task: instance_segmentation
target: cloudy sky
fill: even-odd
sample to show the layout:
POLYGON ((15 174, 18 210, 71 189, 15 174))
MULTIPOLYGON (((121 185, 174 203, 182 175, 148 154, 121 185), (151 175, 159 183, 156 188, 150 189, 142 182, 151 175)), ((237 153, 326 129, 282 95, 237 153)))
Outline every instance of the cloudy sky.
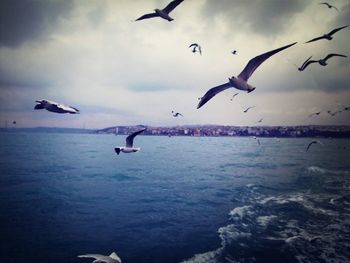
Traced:
POLYGON ((338 32, 332 41, 323 40, 308 44, 302 44, 308 40, 350 23, 350 0, 330 0, 341 12, 317 4, 321 1, 301 0, 186 0, 170 14, 175 20, 171 22, 157 18, 136 22, 132 21, 145 13, 167 6, 170 0, 64 0, 60 1, 40 0, 2 0, 0 4, 0 115, 1 127, 4 122, 16 120, 18 127, 50 126, 100 128, 115 125, 143 124, 151 125, 212 124, 237 125, 253 125, 262 117, 265 125, 332 124, 350 124, 350 112, 339 114, 332 118, 325 114, 312 118, 307 118, 313 111, 332 110, 350 105, 350 59, 336 58, 330 60, 327 68, 314 64, 302 72, 297 72, 296 66, 312 55, 316 60, 334 52, 349 55, 350 27, 338 32), (231 97, 237 90, 229 89, 219 94, 200 109, 196 109, 198 100, 209 88, 227 82, 228 77, 237 76, 252 57, 296 41, 298 44, 270 58, 249 78, 249 83, 258 89, 248 94, 242 92, 231 101, 231 97), (44 110, 34 111, 35 100, 44 98, 68 104, 80 109, 81 115, 54 114, 44 110), (195 41, 202 46, 203 54, 192 53, 188 46, 195 41), (184 118, 172 118, 171 113, 172 109, 183 113, 184 118), (257 106, 247 113, 243 113, 242 107, 257 106), (237 56, 230 54, 233 49, 239 51, 237 56))

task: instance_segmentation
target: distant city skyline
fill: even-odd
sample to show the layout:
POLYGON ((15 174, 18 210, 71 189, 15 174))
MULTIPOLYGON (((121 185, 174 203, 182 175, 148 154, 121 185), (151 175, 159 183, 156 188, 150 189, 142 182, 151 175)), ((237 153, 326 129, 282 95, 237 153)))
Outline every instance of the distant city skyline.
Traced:
POLYGON ((350 2, 346 0, 335 0, 331 2, 340 10, 329 9, 315 1, 293 0, 289 1, 269 0, 262 1, 230 0, 185 0, 171 14, 175 21, 169 22, 159 18, 133 22, 137 18, 155 8, 163 8, 171 0, 161 0, 49 1, 6 0, 0 2, 0 14, 2 18, 0 29, 0 118, 3 127, 8 120, 8 126, 25 127, 67 127, 96 129, 116 125, 136 125, 171 126, 191 124, 204 124, 254 126, 258 120, 263 119, 262 125, 350 125, 350 112, 346 111, 333 117, 325 112, 350 106, 350 50, 348 46, 350 35, 349 27, 338 32, 331 41, 325 40, 304 44, 308 40, 328 32, 334 28, 350 24, 350 2), (238 75, 250 59, 257 55, 297 41, 298 44, 266 61, 254 74, 249 81, 257 89, 249 94, 233 89, 229 89, 219 94, 200 109, 196 109, 199 98, 210 88, 226 82, 229 77, 238 75), (56 114, 45 110, 33 111, 37 99, 48 99, 67 104, 80 109, 80 115, 56 114), (311 55, 318 60, 330 53, 342 53, 349 58, 333 58, 325 68, 315 64, 300 72, 296 69, 311 55), (200 43, 202 50, 202 56, 188 48, 191 43, 200 43), (174 118, 170 111, 181 112, 185 117, 174 118), (256 106, 245 114, 242 107, 256 106), (322 111, 320 115, 309 117, 312 113, 322 111), (237 55, 232 55, 232 50, 237 50, 237 55), (231 100, 236 91, 240 93, 231 100))

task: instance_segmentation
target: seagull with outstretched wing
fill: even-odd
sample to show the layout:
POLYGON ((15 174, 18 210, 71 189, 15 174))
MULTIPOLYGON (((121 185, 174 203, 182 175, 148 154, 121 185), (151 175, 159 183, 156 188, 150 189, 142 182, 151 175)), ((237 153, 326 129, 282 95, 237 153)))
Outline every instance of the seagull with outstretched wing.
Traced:
POLYGON ((308 151, 313 144, 318 144, 323 145, 320 141, 316 140, 312 140, 314 141, 311 141, 308 145, 306 149, 306 153, 308 151))
POLYGON ((103 263, 101 262, 110 263, 121 263, 122 261, 119 257, 114 251, 111 255, 107 256, 102 255, 98 254, 92 254, 80 255, 77 257, 82 258, 91 258, 96 259, 92 262, 95 263, 103 263))
POLYGON ((340 27, 333 30, 328 33, 324 34, 323 36, 317 37, 306 42, 304 43, 308 43, 317 41, 323 39, 331 40, 333 39, 332 35, 341 30, 349 26, 350 25, 345 25, 347 26, 340 27))
POLYGON ((78 109, 71 106, 68 106, 64 104, 48 100, 44 99, 40 99, 42 100, 37 100, 36 103, 37 103, 34 108, 36 110, 45 109, 51 112, 59 113, 63 113, 78 114, 80 113, 78 109))
POLYGON ((241 90, 247 91, 249 93, 256 89, 248 83, 248 80, 258 67, 265 61, 272 56, 283 50, 288 48, 296 44, 297 42, 294 43, 290 44, 282 47, 262 54, 250 60, 246 66, 240 74, 236 77, 231 77, 227 83, 209 89, 201 99, 198 104, 197 109, 198 109, 208 102, 212 98, 219 93, 227 89, 232 87, 241 90))
POLYGON ((142 16, 135 20, 136 21, 152 18, 156 17, 160 17, 166 20, 170 21, 175 20, 169 16, 169 13, 175 9, 179 4, 183 2, 183 0, 172 0, 165 8, 161 9, 154 9, 155 12, 146 14, 142 16))
POLYGON ((341 57, 346 58, 347 56, 345 55, 333 53, 329 54, 324 58, 319 60, 310 60, 311 57, 303 63, 303 64, 299 69, 299 71, 302 71, 306 69, 310 64, 317 63, 322 66, 324 66, 328 65, 327 60, 328 60, 333 57, 341 57))
POLYGON ((135 137, 139 134, 145 131, 147 129, 145 128, 142 129, 133 133, 126 137, 126 146, 117 147, 116 146, 115 151, 119 156, 120 152, 129 153, 137 152, 142 148, 137 148, 133 147, 133 142, 135 137))
POLYGON ((328 7, 329 9, 333 9, 332 8, 339 12, 338 8, 333 5, 330 4, 326 2, 322 2, 324 3, 319 3, 319 5, 324 5, 328 7))

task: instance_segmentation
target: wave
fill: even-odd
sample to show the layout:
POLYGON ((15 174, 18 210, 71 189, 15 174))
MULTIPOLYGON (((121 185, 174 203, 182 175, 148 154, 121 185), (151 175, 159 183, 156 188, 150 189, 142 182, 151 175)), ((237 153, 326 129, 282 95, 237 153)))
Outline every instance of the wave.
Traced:
POLYGON ((328 169, 316 166, 311 166, 307 168, 307 171, 311 173, 322 174, 327 174, 342 175, 346 176, 350 175, 350 171, 348 170, 336 170, 328 169))

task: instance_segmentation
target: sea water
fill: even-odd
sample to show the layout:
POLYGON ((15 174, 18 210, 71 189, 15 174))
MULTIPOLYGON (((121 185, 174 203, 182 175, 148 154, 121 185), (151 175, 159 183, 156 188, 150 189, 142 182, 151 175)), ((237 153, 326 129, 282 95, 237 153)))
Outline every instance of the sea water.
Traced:
POLYGON ((350 262, 350 164, 349 159, 350 139, 320 139, 324 145, 315 144, 306 152, 310 138, 294 139, 260 138, 261 144, 249 137, 173 137, 137 136, 134 144, 142 150, 137 153, 116 155, 113 147, 125 145, 125 136, 83 134, 0 133, 0 262, 25 263, 31 262, 50 263, 93 262, 89 259, 76 258, 80 254, 95 253, 108 255, 115 251, 125 263, 236 262, 350 262))

